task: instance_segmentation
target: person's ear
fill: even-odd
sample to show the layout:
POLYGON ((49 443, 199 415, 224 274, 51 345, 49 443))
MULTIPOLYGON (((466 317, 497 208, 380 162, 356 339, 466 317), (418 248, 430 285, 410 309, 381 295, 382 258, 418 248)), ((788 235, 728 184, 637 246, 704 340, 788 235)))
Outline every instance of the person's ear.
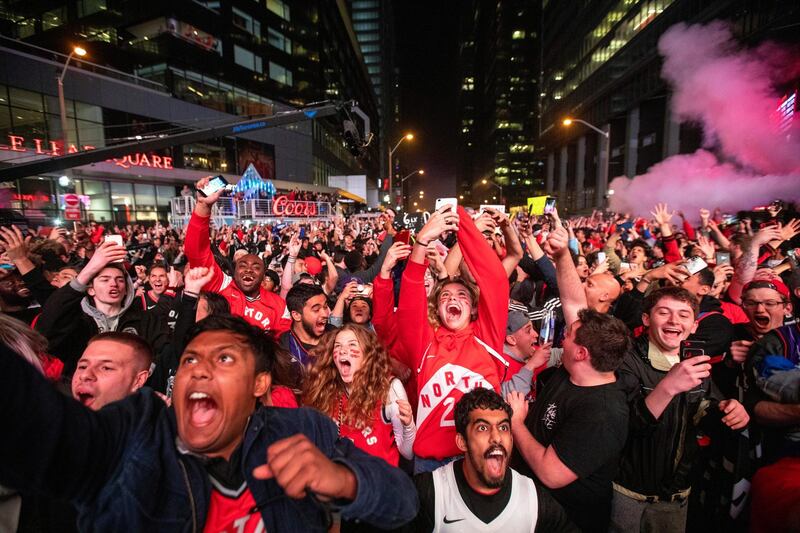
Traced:
POLYGON ((137 373, 132 387, 132 393, 143 387, 150 375, 150 370, 145 370, 137 373))
POLYGON ((698 291, 701 296, 708 295, 711 291, 712 287, 710 286, 705 285, 701 285, 698 291))
POLYGON ((87 293, 90 297, 94 297, 96 295, 96 291, 94 289, 91 285, 87 287, 87 293))
POLYGON ((456 444, 459 449, 463 452, 467 453, 467 447, 466 440, 462 434, 457 432, 456 437, 456 444))
POLYGON ((269 391, 271 384, 271 374, 267 372, 261 372, 256 375, 255 379, 254 396, 256 397, 260 397, 264 395, 269 391))
POLYGON ((642 322, 643 326, 648 327, 649 327, 650 323, 650 319, 649 314, 645 313, 643 313, 642 316, 642 322))
MULTIPOLYGON (((785 316, 788 317, 792 317, 793 315, 793 306, 791 302, 792 301, 790 301, 786 303, 785 308, 785 316)), ((798 290, 794 291, 797 292, 797 291, 798 290)))
POLYGON ((506 344, 507 344, 511 346, 516 346, 517 342, 515 337, 512 335, 508 335, 505 337, 506 341, 505 339, 506 344))
POLYGON ((291 316, 293 321, 298 322, 302 321, 302 314, 296 311, 291 311, 291 316))

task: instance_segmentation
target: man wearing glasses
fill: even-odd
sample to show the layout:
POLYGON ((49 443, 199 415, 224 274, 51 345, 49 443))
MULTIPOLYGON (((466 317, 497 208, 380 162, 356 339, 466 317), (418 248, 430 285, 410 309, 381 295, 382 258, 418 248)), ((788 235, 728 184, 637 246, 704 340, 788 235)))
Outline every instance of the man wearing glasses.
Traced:
POLYGON ((791 316, 792 308, 789 298, 789 289, 779 278, 766 280, 760 279, 752 281, 744 287, 742 295, 742 306, 749 320, 747 324, 736 324, 734 340, 731 346, 731 357, 737 363, 747 363, 748 354, 753 344, 773 329, 781 327, 786 317, 791 316))

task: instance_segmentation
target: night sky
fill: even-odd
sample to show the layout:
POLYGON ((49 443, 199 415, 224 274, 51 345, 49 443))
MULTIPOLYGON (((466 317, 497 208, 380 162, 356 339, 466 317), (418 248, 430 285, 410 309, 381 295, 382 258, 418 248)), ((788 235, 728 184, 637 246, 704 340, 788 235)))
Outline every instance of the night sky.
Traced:
MULTIPOLYGON (((400 127, 415 134, 413 142, 405 141, 394 155, 402 157, 404 175, 418 168, 423 168, 427 174, 410 178, 406 183, 408 192, 418 199, 417 191, 421 188, 425 190, 426 207, 431 211, 436 197, 455 196, 457 157, 457 138, 459 130, 456 101, 458 87, 457 70, 458 32, 458 2, 446 1, 402 0, 395 2, 397 57, 400 74, 400 127)), ((392 146, 399 140, 391 139, 392 146)))

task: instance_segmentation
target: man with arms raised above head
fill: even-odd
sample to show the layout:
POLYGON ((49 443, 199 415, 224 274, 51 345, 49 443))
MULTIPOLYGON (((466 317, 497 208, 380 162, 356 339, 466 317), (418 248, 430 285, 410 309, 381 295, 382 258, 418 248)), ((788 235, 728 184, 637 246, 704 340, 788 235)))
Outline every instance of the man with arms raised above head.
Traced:
POLYGON ((202 290, 212 292, 218 292, 228 300, 233 315, 242 317, 248 322, 272 333, 277 336, 290 328, 290 316, 284 300, 274 293, 262 287, 266 269, 263 260, 254 254, 245 254, 235 262, 233 279, 224 274, 216 263, 210 247, 209 226, 212 206, 220 197, 222 189, 206 197, 199 191, 207 185, 212 177, 206 177, 197 182, 197 202, 187 230, 184 248, 191 267, 205 267, 214 269, 214 275, 202 290))

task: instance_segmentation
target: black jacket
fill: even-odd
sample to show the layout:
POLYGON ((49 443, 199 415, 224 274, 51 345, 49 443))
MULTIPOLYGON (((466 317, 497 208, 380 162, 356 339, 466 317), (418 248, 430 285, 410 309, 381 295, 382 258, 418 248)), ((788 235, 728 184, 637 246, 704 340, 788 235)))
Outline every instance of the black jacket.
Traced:
MULTIPOLYGON (((43 307, 41 314, 35 328, 48 339, 50 353, 64 362, 64 376, 71 376, 75 369, 78 361, 91 338, 102 331, 96 320, 86 312, 85 307, 99 314, 77 279, 73 281, 54 292, 43 307), (86 299, 86 307, 81 303, 86 299)), ((133 300, 132 285, 128 279, 128 292, 122 312, 113 330, 137 334, 148 342, 157 356, 169 342, 169 330, 167 324, 156 315, 142 311, 139 307, 131 305, 133 300)))
POLYGON ((619 473, 615 482, 628 489, 644 495, 665 496, 685 490, 691 486, 690 473, 698 449, 697 438, 703 431, 699 424, 711 423, 713 419, 719 420, 719 411, 716 405, 719 395, 710 380, 705 380, 699 387, 674 397, 659 418, 655 419, 645 403, 645 398, 668 373, 652 368, 648 355, 649 340, 645 334, 635 340, 633 350, 626 355, 618 372, 619 383, 628 394, 630 410, 630 422, 628 440, 621 459, 619 473), (709 406, 706 416, 696 416, 704 399, 710 399, 713 405, 709 406))

